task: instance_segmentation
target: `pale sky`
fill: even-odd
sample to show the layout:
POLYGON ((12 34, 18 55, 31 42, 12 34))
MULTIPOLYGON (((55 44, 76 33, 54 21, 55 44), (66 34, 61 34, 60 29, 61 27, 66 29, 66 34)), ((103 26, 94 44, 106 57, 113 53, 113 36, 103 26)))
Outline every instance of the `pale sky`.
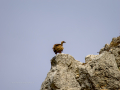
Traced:
POLYGON ((52 49, 53 45, 62 41, 67 41, 63 44, 64 48, 63 53, 72 55, 75 59, 81 62, 85 62, 85 56, 92 54, 97 55, 97 53, 106 43, 110 43, 113 37, 116 37, 120 35, 120 0, 0 0, 0 90, 39 90, 43 81, 44 81, 51 67, 50 61, 55 55, 52 49))

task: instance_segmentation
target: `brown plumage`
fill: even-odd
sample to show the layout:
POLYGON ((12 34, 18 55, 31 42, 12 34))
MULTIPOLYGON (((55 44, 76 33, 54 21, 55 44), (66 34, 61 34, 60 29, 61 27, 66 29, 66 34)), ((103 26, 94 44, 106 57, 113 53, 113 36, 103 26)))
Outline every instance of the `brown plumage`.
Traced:
POLYGON ((53 48, 52 48, 55 54, 60 53, 62 52, 64 48, 63 47, 63 43, 67 43, 64 41, 62 41, 61 44, 54 44, 53 48))

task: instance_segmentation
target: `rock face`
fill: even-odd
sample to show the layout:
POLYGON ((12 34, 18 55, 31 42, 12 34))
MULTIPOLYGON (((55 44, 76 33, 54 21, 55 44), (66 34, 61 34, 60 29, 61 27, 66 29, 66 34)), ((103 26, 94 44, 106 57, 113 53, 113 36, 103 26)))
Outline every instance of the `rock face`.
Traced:
POLYGON ((120 39, 116 39, 118 38, 120 38, 120 37, 118 37, 112 41, 110 42, 115 42, 111 44, 106 44, 105 47, 100 50, 99 55, 89 55, 85 57, 85 63, 82 63, 74 59, 71 55, 67 54, 58 54, 54 57, 51 60, 51 68, 47 75, 47 76, 44 82, 42 83, 41 88, 40 90, 120 90, 120 43, 120 39), (115 41, 116 40, 116 43, 115 41))

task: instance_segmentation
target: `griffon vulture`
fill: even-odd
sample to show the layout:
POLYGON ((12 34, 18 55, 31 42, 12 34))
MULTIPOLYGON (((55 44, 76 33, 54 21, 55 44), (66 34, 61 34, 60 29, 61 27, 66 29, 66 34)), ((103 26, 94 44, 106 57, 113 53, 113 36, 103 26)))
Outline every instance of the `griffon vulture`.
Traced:
POLYGON ((64 48, 63 47, 63 43, 67 43, 64 41, 62 41, 61 44, 54 44, 53 48, 52 48, 55 54, 60 53, 62 52, 64 48))

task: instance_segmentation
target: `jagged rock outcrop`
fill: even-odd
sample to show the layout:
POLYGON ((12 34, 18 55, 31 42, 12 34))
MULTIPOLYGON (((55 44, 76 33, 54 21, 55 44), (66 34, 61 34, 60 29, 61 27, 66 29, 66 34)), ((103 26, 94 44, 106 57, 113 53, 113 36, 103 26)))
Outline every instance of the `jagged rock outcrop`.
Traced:
POLYGON ((104 48, 100 50, 99 55, 89 55, 85 57, 85 63, 82 63, 74 59, 71 55, 67 54, 58 54, 54 57, 51 60, 51 68, 47 75, 47 76, 44 82, 42 83, 41 88, 40 90, 120 90, 120 69, 119 71, 120 65, 120 45, 119 43, 118 45, 120 39, 117 39, 116 42, 117 44, 115 44, 115 42, 109 45, 110 44, 105 45, 105 47, 104 48))
POLYGON ((103 53, 105 51, 109 52, 114 55, 117 65, 120 71, 120 36, 116 38, 115 37, 113 38, 110 44, 105 44, 105 46, 100 50, 99 54, 103 53))

